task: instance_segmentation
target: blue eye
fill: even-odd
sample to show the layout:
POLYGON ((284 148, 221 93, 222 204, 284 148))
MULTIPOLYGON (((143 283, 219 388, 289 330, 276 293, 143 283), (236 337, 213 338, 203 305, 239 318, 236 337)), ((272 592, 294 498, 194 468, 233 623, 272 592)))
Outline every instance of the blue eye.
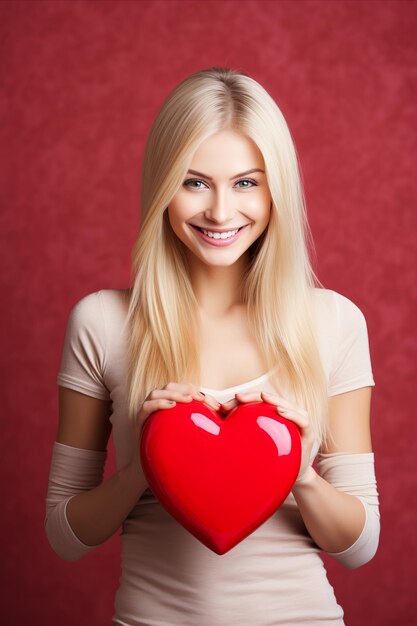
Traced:
MULTIPOLYGON (((242 179, 238 181, 237 182, 236 184, 244 182, 248 183, 247 182, 251 183, 251 186, 256 186, 257 183, 254 181, 250 179, 242 179)), ((245 187, 241 187, 242 189, 247 188, 251 188, 247 186, 243 186, 245 187)))
MULTIPOLYGON (((192 183, 200 183, 204 182, 198 179, 189 179, 185 181, 184 181, 183 185, 185 186, 189 186, 193 187, 193 186, 189 184, 192 183)), ((202 187, 194 187, 198 189, 202 187)))
MULTIPOLYGON (((200 183, 205 184, 202 180, 198 179, 188 179, 184 181, 183 186, 197 189, 201 189, 203 187, 199 186, 195 187, 197 186, 192 185, 192 183, 200 183)), ((250 186, 246 185, 239 188, 243 189, 248 189, 252 187, 257 185, 256 181, 255 181, 251 179, 242 179, 236 182, 236 186, 240 183, 250 183, 250 186)))

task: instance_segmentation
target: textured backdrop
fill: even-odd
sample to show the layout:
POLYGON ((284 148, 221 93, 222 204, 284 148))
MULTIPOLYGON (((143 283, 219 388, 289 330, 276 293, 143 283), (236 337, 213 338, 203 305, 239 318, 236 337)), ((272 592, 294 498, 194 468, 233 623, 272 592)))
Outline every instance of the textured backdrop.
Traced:
MULTIPOLYGON (((106 545, 78 562, 64 562, 49 548, 43 526, 51 447, 56 435, 58 403, 56 381, 68 312, 79 298, 97 289, 129 286, 130 253, 138 226, 141 161, 150 124, 169 91, 190 72, 217 64, 244 70, 261 83, 277 101, 287 119, 300 156, 310 221, 316 245, 318 275, 325 286, 349 297, 361 308, 367 318, 375 383, 372 407, 372 435, 381 505, 381 536, 378 554, 366 565, 352 572, 323 555, 337 598, 344 608, 347 626, 411 624, 417 608, 415 589, 416 512, 411 505, 416 489, 415 459, 409 451, 417 436, 412 386, 416 376, 415 302, 416 298, 415 246, 417 189, 415 181, 416 133, 416 64, 417 2, 405 1, 300 0, 292 2, 236 1, 21 1, 0 3, 0 85, 2 328, 2 504, 3 624, 103 626, 110 623, 118 580, 120 539, 117 533, 106 545)), ((111 449, 106 478, 114 471, 114 455, 111 449)))

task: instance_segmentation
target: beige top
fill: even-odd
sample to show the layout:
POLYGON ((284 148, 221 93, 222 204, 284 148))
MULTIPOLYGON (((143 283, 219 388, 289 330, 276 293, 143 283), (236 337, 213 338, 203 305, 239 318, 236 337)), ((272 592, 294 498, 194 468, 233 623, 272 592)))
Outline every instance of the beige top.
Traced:
MULTIPOLYGON (((113 623, 125 626, 166 626, 171 624, 214 626, 275 626, 279 624, 343 624, 343 609, 337 602, 317 547, 307 531, 292 493, 270 518, 246 538, 224 555, 218 555, 207 548, 173 518, 147 489, 124 522, 121 534, 122 547, 120 584, 116 594, 113 623)), ((107 289, 87 295, 76 303, 69 315, 61 363, 57 379, 58 384, 101 399, 112 400, 112 431, 118 468, 125 466, 131 458, 133 439, 126 409, 126 336, 127 290, 107 289)), ((331 290, 314 289, 315 320, 320 351, 327 376, 329 396, 358 388, 375 384, 372 374, 366 322, 361 310, 347 298, 331 290)), ((270 372, 261 377, 224 390, 200 388, 222 402, 232 398, 237 391, 250 390, 275 391, 269 380, 270 372)), ((319 451, 316 444, 310 458, 311 464, 319 451)))

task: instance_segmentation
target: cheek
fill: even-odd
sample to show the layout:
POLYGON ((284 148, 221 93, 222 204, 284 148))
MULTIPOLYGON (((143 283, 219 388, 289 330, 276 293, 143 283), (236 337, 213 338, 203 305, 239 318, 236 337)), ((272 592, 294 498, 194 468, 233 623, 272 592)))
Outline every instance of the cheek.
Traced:
POLYGON ((178 200, 172 201, 168 207, 168 216, 170 224, 174 231, 179 228, 183 220, 183 207, 181 203, 178 200))
POLYGON ((250 215, 253 219, 261 228, 265 228, 269 222, 270 218, 271 210, 271 200, 270 196, 266 193, 262 193, 257 196, 250 199, 250 202, 247 207, 248 215, 250 215))
POLYGON ((190 219, 199 209, 199 204, 196 199, 184 194, 180 194, 172 200, 168 208, 168 213, 171 223, 180 225, 181 223, 190 219))
POLYGON ((178 199, 171 202, 167 210, 169 222, 172 230, 178 239, 183 242, 184 245, 188 245, 191 234, 186 232, 190 227, 184 223, 191 218, 192 214, 186 211, 184 205, 185 204, 178 199))
POLYGON ((271 215, 272 205, 272 199, 269 193, 265 193, 262 199, 263 212, 263 218, 266 226, 269 223, 271 215))

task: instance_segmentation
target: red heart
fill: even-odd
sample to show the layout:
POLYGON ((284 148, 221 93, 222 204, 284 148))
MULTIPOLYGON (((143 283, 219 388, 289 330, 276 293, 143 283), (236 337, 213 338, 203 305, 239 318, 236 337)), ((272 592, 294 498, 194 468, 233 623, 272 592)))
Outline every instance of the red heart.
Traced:
POLYGON ((219 555, 224 554, 252 532, 271 516, 287 497, 298 475, 301 461, 301 441, 300 432, 296 424, 278 414, 275 405, 256 401, 238 405, 224 418, 201 401, 193 400, 187 403, 178 402, 173 408, 153 412, 144 423, 141 434, 140 454, 143 471, 155 496, 169 513, 202 543, 219 555))

